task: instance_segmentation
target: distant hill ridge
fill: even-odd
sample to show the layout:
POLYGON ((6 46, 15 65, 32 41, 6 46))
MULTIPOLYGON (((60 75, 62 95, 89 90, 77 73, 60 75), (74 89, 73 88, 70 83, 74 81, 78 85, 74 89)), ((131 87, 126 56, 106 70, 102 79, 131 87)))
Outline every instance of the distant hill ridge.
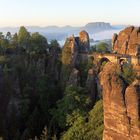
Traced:
MULTIPOLYGON (((110 23, 104 22, 91 22, 83 26, 79 27, 75 27, 68 25, 62 27, 56 26, 47 26, 43 27, 37 26, 25 26, 29 32, 38 32, 47 37, 47 40, 50 41, 54 39, 57 39, 59 41, 63 41, 69 36, 73 34, 76 35, 78 35, 79 32, 83 30, 87 31, 90 35, 95 34, 93 35, 100 33, 104 33, 98 37, 100 35, 97 35, 98 40, 100 37, 106 39, 108 39, 108 37, 106 37, 103 36, 106 36, 106 33, 103 32, 105 32, 110 32, 114 30, 121 30, 126 26, 124 25, 111 25, 110 23)), ((0 30, 0 32, 7 33, 9 30, 9 32, 14 33, 18 32, 19 28, 20 27, 1 27, 0 30)), ((111 36, 112 38, 112 34, 111 32, 111 36)), ((107 34, 107 36, 108 36, 108 33, 107 34)), ((96 39, 95 37, 94 39, 96 39)))
MULTIPOLYGON (((69 25, 61 27, 57 26, 48 26, 44 27, 36 26, 26 26, 27 29, 31 32, 35 32, 50 33, 50 32, 53 33, 67 33, 78 32, 82 30, 85 30, 90 33, 92 32, 92 33, 94 32, 95 33, 107 30, 115 29, 116 27, 111 25, 110 23, 102 22, 92 22, 85 25, 86 26, 78 27, 74 27, 69 25)), ((19 27, 1 27, 0 30, 2 32, 6 32, 8 31, 13 32, 13 33, 18 31, 19 29, 19 27)))

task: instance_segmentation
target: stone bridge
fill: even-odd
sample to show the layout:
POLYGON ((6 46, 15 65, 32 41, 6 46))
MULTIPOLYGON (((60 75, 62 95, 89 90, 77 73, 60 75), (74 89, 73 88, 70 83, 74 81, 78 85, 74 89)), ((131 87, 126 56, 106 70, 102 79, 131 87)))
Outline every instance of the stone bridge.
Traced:
POLYGON ((132 64, 134 66, 140 66, 140 56, 125 55, 121 54, 104 54, 98 53, 94 53, 88 56, 91 57, 91 56, 99 62, 99 64, 101 64, 105 61, 109 61, 115 63, 121 64, 121 62, 126 62, 132 64))

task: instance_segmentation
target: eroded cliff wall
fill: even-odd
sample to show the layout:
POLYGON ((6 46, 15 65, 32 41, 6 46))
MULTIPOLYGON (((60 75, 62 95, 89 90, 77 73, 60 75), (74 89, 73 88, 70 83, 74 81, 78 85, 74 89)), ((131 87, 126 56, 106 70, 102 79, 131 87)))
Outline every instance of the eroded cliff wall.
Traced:
POLYGON ((103 97, 104 117, 104 130, 103 139, 106 140, 139 140, 140 136, 140 81, 136 79, 132 84, 127 87, 125 83, 122 78, 118 75, 117 70, 117 65, 110 62, 104 66, 103 70, 100 74, 100 82, 102 87, 103 97))

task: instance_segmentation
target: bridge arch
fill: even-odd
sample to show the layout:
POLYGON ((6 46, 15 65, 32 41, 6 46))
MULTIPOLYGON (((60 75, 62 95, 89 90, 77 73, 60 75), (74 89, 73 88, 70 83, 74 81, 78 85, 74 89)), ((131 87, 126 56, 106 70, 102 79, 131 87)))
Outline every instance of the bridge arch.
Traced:
POLYGON ((101 66, 108 62, 110 62, 110 60, 106 57, 102 57, 99 61, 99 65, 101 66))
POLYGON ((127 59, 125 58, 119 58, 119 64, 122 65, 125 63, 129 63, 127 59))

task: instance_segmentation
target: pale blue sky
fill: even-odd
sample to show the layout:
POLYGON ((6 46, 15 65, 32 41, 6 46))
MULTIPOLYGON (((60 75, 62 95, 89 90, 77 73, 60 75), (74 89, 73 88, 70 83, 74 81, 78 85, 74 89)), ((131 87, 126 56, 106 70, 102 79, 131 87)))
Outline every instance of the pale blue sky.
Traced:
POLYGON ((67 25, 71 25, 76 26, 83 25, 89 22, 93 22, 100 21, 109 22, 113 24, 127 24, 140 25, 140 0, 0 0, 0 26, 7 26, 36 25, 41 26, 56 25, 60 26, 67 25))

